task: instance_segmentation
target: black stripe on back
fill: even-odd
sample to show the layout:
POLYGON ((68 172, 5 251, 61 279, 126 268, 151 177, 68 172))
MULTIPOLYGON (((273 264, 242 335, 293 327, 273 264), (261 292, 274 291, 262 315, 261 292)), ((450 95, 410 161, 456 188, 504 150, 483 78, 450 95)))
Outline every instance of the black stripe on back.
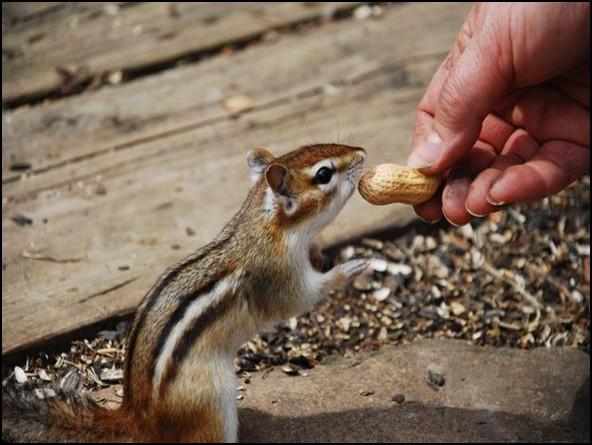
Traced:
POLYGON ((229 291, 218 304, 209 306, 200 316, 195 319, 190 328, 181 338, 176 345, 162 381, 160 385, 160 395, 162 398, 166 391, 166 389, 175 378, 178 371, 191 348, 199 337, 206 329, 210 327, 229 310, 235 300, 234 292, 229 291))
MULTIPOLYGON (((221 273, 211 277, 209 281, 205 283, 205 285, 182 297, 180 302, 163 328, 152 354, 152 362, 155 363, 164 346, 165 343, 175 325, 182 319, 190 304, 199 297, 212 291, 216 284, 229 275, 233 271, 226 269, 221 273)), ((154 366, 149 369, 150 378, 152 379, 154 375, 154 366)))
MULTIPOLYGON (((185 267, 201 260, 226 240, 220 240, 220 241, 204 246, 203 250, 194 258, 182 261, 169 270, 166 274, 160 281, 144 298, 147 302, 139 316, 137 323, 133 325, 128 338, 128 350, 126 355, 125 370, 125 398, 128 402, 132 400, 131 395, 132 389, 130 384, 131 372, 131 368, 140 329, 144 324, 148 314, 156 303, 160 294, 178 275, 185 267)), ((152 369, 154 366, 148 366, 152 369)))

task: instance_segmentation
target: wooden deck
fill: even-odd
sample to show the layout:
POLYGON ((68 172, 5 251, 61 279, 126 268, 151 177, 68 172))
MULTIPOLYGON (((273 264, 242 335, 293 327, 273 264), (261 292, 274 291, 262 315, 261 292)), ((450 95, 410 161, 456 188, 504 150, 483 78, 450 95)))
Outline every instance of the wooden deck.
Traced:
MULTIPOLYGON (((221 4, 123 4, 118 7, 95 3, 3 4, 2 125, 2 354, 21 350, 95 322, 130 312, 164 269, 211 239, 241 204, 250 183, 244 156, 248 149, 262 145, 279 154, 304 144, 323 141, 361 144, 368 150, 370 163, 404 162, 408 154, 415 108, 433 72, 443 60, 471 5, 463 4, 399 4, 383 7, 380 15, 360 21, 347 12, 358 5, 349 3, 221 4), (239 95, 248 97, 249 108, 239 113, 225 105, 225 100, 239 95)), ((410 220, 412 213, 406 206, 372 207, 356 196, 324 236, 328 244, 410 220)))

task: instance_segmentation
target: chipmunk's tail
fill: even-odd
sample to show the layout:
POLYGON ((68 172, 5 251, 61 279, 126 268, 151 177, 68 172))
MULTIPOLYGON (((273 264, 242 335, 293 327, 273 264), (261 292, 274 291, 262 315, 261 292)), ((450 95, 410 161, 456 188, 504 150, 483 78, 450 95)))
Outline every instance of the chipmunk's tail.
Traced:
POLYGON ((80 395, 58 394, 54 397, 40 399, 30 392, 3 388, 2 395, 2 442, 77 442, 81 443, 104 442, 119 442, 129 440, 129 428, 126 424, 127 418, 120 410, 111 410, 102 407, 86 396, 80 395))

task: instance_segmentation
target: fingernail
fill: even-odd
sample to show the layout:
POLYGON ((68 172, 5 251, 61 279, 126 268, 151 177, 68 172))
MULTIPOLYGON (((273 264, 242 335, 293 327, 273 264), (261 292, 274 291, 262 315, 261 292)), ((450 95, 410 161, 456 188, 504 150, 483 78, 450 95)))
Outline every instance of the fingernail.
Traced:
POLYGON ((501 189, 503 185, 504 180, 502 175, 502 177, 497 180, 497 181, 493 183, 486 198, 487 202, 488 202, 492 205, 497 206, 505 205, 507 203, 504 201, 497 201, 492 198, 491 195, 497 191, 499 192, 501 189))
POLYGON ((408 166, 416 168, 425 168, 434 164, 440 156, 443 149, 443 142, 438 134, 433 130, 430 131, 425 138, 413 152, 412 152, 407 161, 408 166))
POLYGON ((495 206, 502 206, 506 204, 506 202, 502 201, 497 202, 493 200, 489 194, 486 197, 487 202, 492 205, 495 206))
POLYGON ((481 218, 486 216, 486 214, 479 214, 473 211, 465 204, 465 208, 468 213, 472 216, 476 217, 481 218))
POLYGON ((447 222, 453 226, 457 228, 461 226, 451 221, 446 214, 446 213, 442 207, 442 212, 447 222))
POLYGON ((441 217, 436 218, 438 219, 430 220, 426 219, 418 215, 416 215, 422 222, 430 224, 434 224, 440 221, 441 219, 441 217))

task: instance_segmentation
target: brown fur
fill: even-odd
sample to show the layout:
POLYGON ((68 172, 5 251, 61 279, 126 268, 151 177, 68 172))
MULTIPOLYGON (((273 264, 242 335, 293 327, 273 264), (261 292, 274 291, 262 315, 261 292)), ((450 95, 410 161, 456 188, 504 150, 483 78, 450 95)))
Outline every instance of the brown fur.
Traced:
POLYGON ((352 147, 336 144, 319 144, 301 147, 278 158, 278 161, 285 165, 292 170, 305 168, 312 166, 325 159, 332 158, 340 159, 343 161, 338 167, 338 169, 346 168, 349 162, 348 156, 358 151, 363 150, 361 147, 352 147))
POLYGON ((305 170, 326 159, 334 159, 338 161, 335 166, 337 172, 341 172, 348 168, 358 151, 364 149, 357 147, 351 147, 335 144, 321 144, 302 147, 277 158, 274 162, 286 167, 289 173, 289 177, 286 184, 288 195, 299 197, 299 208, 293 215, 288 215, 281 208, 278 214, 277 226, 282 232, 295 225, 300 224, 321 212, 331 201, 333 194, 329 193, 321 193, 312 181, 313 179, 305 170))
POLYGON ((189 328, 187 333, 177 344, 173 352, 172 360, 169 362, 160 387, 160 397, 164 399, 169 385, 175 380, 179 367, 189 352, 196 339, 206 330, 210 329, 219 322, 236 302, 237 295, 229 292, 222 299, 219 303, 214 306, 208 308, 198 317, 193 322, 189 328))
POLYGON ((126 423, 127 418, 118 410, 108 410, 99 406, 93 401, 85 396, 60 393, 55 397, 41 400, 31 393, 7 388, 3 388, 2 403, 2 432, 3 441, 12 442, 119 442, 129 440, 132 426, 126 423))
POLYGON ((212 404, 206 405, 204 405, 196 409, 189 411, 185 409, 171 409, 171 406, 159 407, 155 410, 153 417, 155 421, 149 430, 149 433, 144 435, 145 439, 150 442, 175 443, 180 442, 199 442, 220 443, 224 441, 224 437, 222 421, 216 406, 212 404))

